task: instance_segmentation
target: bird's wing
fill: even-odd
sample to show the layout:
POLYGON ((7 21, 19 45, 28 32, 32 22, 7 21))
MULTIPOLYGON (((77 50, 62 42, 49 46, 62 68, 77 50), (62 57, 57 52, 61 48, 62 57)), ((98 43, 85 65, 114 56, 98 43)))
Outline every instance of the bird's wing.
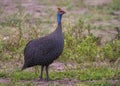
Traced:
POLYGON ((52 50, 54 49, 55 44, 54 40, 47 38, 40 38, 42 39, 33 40, 28 43, 25 48, 24 53, 25 57, 26 57, 30 58, 28 57, 40 56, 38 57, 46 55, 48 53, 52 50))

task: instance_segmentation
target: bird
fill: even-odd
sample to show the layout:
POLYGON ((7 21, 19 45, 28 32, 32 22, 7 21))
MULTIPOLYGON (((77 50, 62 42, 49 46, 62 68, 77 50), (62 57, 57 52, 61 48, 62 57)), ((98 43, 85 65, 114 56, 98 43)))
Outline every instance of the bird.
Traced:
POLYGON ((27 43, 24 49, 24 63, 22 69, 23 70, 30 67, 37 66, 35 65, 41 66, 40 79, 40 81, 44 80, 43 77, 43 73, 44 67, 46 72, 46 76, 45 80, 47 81, 52 80, 49 77, 49 73, 48 68, 49 70, 49 65, 53 63, 55 59, 56 60, 62 53, 64 48, 64 36, 62 30, 62 24, 61 22, 63 14, 67 13, 66 12, 60 8, 58 8, 57 15, 57 27, 54 31, 47 35, 42 37, 37 38, 32 40, 27 43))

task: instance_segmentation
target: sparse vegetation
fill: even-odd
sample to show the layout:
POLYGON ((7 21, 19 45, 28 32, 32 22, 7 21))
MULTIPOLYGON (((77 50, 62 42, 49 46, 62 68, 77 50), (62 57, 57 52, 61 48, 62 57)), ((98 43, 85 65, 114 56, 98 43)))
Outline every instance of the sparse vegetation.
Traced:
MULTIPOLYGON (((29 69, 25 71, 20 71, 21 68, 23 63, 23 51, 26 44, 30 40, 47 34, 55 29, 56 26, 54 25, 55 21, 53 21, 53 17, 55 20, 55 14, 53 13, 57 12, 50 6, 55 6, 65 7, 67 11, 68 11, 63 20, 63 29, 65 38, 65 42, 64 51, 58 61, 60 61, 64 63, 69 62, 75 63, 77 66, 76 68, 70 69, 67 65, 64 71, 57 71, 51 70, 50 73, 50 77, 54 80, 60 80, 66 78, 68 78, 72 80, 75 79, 79 80, 82 83, 74 83, 78 86, 110 86, 112 83, 108 80, 118 80, 115 84, 116 86, 120 85, 119 81, 120 74, 120 64, 118 64, 120 60, 120 48, 119 31, 120 27, 119 23, 120 17, 119 10, 120 12, 120 0, 112 0, 112 2, 107 4, 94 7, 95 6, 87 6, 83 0, 67 0, 66 2, 62 1, 56 1, 53 3, 47 0, 48 1, 43 1, 39 0, 39 5, 45 5, 41 8, 43 8, 44 13, 41 13, 41 16, 34 16, 35 14, 26 13, 25 10, 21 6, 19 2, 16 3, 18 11, 14 13, 9 14, 5 14, 1 6, 3 6, 2 4, 0 7, 0 14, 1 12, 0 21, 0 68, 1 66, 0 74, 0 78, 9 78, 11 82, 8 82, 10 86, 36 86, 39 84, 33 83, 34 81, 33 80, 38 78, 39 74, 39 68, 37 67, 29 69), (116 28, 117 26, 118 30, 116 31, 115 27, 116 28), (47 28, 49 29, 44 29, 47 28), (103 63, 102 65, 100 64, 103 63)), ((48 82, 49 86, 59 86, 59 84, 57 84, 53 82, 54 83, 49 83, 48 82)), ((0 86, 6 86, 6 82, 5 84, 0 82, 0 86)), ((39 14, 39 10, 37 10, 38 12, 39 14)))

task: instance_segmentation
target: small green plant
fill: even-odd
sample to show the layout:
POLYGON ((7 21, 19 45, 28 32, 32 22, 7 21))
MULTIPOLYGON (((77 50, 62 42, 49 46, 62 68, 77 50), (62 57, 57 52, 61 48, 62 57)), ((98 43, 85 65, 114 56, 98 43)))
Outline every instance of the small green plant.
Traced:
POLYGON ((72 60, 74 60, 74 56, 76 53, 77 40, 72 36, 71 35, 66 33, 65 36, 65 45, 64 49, 65 49, 63 52, 62 56, 59 58, 63 60, 63 58, 65 62, 66 60, 67 62, 68 58, 72 60))
POLYGON ((70 29, 69 34, 70 34, 76 38, 78 40, 80 40, 82 37, 82 32, 83 32, 85 27, 84 22, 82 19, 79 19, 77 25, 74 26, 70 29))
POLYGON ((103 48, 104 58, 106 58, 110 60, 111 61, 115 61, 119 58, 120 54, 120 47, 119 49, 120 45, 120 41, 118 40, 113 40, 112 43, 107 43, 103 48))
POLYGON ((75 59, 77 59, 79 60, 77 61, 84 60, 88 61, 86 60, 91 61, 95 61, 96 58, 99 53, 99 49, 97 48, 99 48, 96 43, 96 38, 93 36, 85 36, 87 37, 83 38, 77 47, 77 52, 80 52, 78 53, 79 57, 75 59), (81 57, 83 58, 80 58, 81 57), (78 59, 78 58, 79 58, 80 59, 78 59))
POLYGON ((103 52, 105 57, 108 58, 112 58, 113 57, 113 53, 112 46, 110 44, 106 44, 103 48, 103 52))

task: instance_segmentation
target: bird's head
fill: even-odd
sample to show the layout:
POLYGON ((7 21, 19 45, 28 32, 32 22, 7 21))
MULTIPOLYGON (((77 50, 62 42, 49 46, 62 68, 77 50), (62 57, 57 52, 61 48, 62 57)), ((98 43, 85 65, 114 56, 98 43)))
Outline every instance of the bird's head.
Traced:
POLYGON ((65 11, 60 8, 58 8, 58 14, 61 15, 65 14, 65 11))

